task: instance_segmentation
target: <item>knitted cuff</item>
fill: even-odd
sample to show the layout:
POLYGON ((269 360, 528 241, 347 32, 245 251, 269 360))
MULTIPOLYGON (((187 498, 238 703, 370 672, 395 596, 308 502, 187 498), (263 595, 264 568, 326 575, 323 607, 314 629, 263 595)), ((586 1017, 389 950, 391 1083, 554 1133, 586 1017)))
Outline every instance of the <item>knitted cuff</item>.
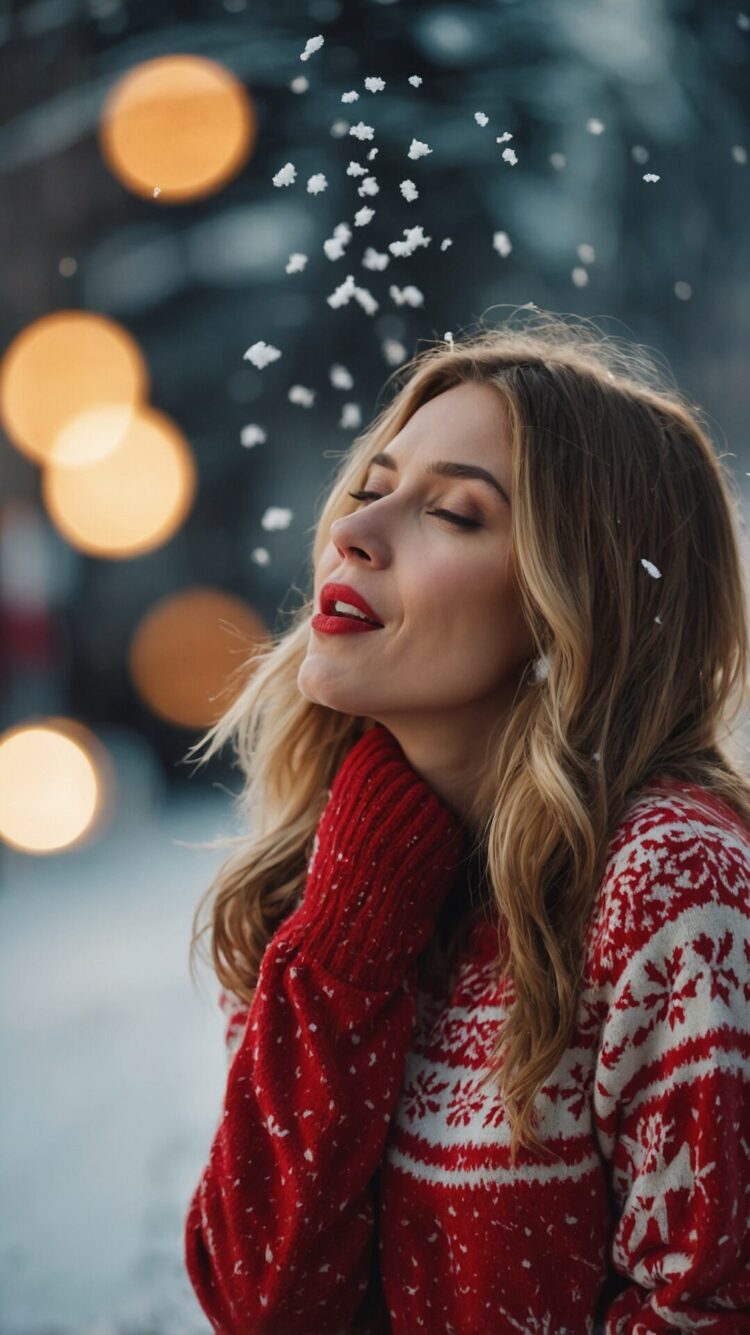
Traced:
POLYGON ((458 819, 411 766, 393 736, 379 723, 361 737, 345 758, 337 774, 318 827, 317 842, 300 908, 295 916, 294 934, 302 941, 301 956, 310 956, 337 978, 363 989, 392 992, 398 986, 412 961, 420 954, 433 932, 438 911, 457 878, 467 851, 465 832, 458 819))

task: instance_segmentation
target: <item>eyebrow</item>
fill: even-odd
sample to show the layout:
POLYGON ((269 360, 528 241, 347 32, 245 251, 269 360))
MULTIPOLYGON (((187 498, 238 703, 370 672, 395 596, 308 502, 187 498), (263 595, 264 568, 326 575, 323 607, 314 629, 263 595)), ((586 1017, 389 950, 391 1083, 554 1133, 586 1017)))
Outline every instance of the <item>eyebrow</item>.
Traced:
MULTIPOLYGON (((486 483, 502 496, 510 506, 510 500, 508 494, 494 476, 484 468, 473 464, 445 461, 434 461, 426 466, 425 472, 429 474, 436 474, 441 476, 481 480, 486 483)), ((398 472, 398 464, 393 456, 380 452, 371 457, 368 466, 379 465, 388 469, 398 472)))

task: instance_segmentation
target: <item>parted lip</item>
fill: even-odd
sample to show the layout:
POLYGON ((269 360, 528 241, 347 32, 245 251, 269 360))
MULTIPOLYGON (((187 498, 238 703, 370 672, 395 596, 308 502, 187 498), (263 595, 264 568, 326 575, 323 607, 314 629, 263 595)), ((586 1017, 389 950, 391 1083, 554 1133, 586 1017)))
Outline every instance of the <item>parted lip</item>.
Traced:
POLYGON ((343 601, 351 604, 366 616, 380 625, 384 624, 378 615, 360 593, 347 584, 333 583, 326 583, 321 590, 320 599, 321 611, 326 614, 333 615, 335 601, 343 601))

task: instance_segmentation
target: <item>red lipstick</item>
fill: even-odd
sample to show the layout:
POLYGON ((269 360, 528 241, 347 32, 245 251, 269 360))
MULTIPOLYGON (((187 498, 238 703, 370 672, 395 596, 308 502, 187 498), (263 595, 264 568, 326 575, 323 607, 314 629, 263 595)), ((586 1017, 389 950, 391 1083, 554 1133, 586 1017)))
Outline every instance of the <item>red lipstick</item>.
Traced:
POLYGON ((321 611, 312 618, 311 627, 324 633, 332 633, 363 632, 383 628, 383 624, 363 596, 349 585, 337 583, 326 583, 321 590, 320 599, 321 611), (333 605, 337 602, 348 604, 360 611, 369 620, 362 620, 352 613, 335 612, 333 605))

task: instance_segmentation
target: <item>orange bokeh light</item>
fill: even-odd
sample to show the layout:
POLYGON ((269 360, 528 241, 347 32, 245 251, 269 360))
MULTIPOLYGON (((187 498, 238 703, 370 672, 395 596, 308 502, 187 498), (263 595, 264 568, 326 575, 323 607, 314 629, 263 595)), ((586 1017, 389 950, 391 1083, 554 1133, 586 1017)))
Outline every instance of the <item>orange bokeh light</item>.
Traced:
MULTIPOLYGON (((147 401, 150 387, 148 371, 141 352, 129 333, 113 320, 88 312, 65 310, 46 315, 25 328, 11 343, 0 362, 0 421, 13 444, 36 463, 45 464, 54 458, 57 439, 72 420, 91 410, 111 405, 127 420, 128 411, 147 401)), ((111 437, 111 421, 108 448, 118 443, 111 437)))
POLYGON ((91 732, 73 719, 53 717, 10 728, 0 738, 0 837, 11 847, 30 854, 51 854, 88 842, 112 817, 115 788, 114 767, 107 751, 91 732))
POLYGON ((252 100, 241 82, 227 68, 214 60, 192 55, 168 55, 143 62, 126 73, 112 88, 102 110, 99 138, 102 153, 112 173, 132 192, 151 199, 158 188, 158 200, 169 203, 189 202, 217 191, 239 172, 251 152, 257 136, 258 119, 252 100))
POLYGON ((72 468, 49 465, 42 474, 42 497, 52 522, 71 545, 93 556, 114 559, 137 556, 163 545, 176 533, 192 507, 197 487, 197 473, 190 445, 174 423, 162 412, 146 404, 134 414, 123 440, 103 457, 87 465, 72 468))
POLYGON ((260 616, 238 597, 211 588, 193 588, 162 599, 148 612, 133 635, 128 654, 129 671, 136 690, 152 711, 170 723, 190 728, 205 728, 214 723, 231 702, 238 690, 237 676, 256 643, 269 639, 268 629, 260 616))

